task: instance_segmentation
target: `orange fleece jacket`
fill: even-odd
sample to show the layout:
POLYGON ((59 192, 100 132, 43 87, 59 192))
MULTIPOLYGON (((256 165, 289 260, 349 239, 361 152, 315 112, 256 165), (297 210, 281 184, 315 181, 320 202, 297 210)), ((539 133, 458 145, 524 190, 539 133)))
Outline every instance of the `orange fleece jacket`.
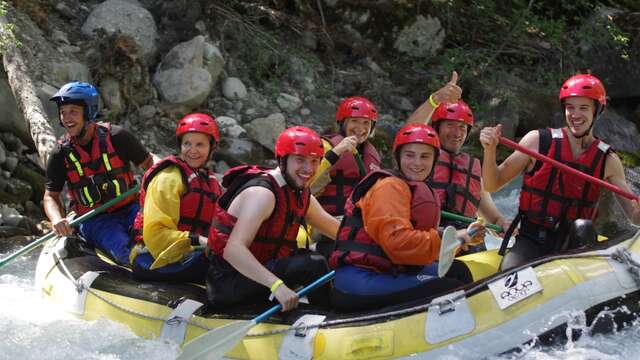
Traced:
POLYGON ((382 248, 394 264, 403 265, 427 265, 438 259, 441 240, 436 229, 422 230, 414 229, 411 219, 411 203, 412 195, 408 183, 396 177, 386 177, 376 182, 366 194, 356 205, 362 210, 363 221, 365 230, 382 248))

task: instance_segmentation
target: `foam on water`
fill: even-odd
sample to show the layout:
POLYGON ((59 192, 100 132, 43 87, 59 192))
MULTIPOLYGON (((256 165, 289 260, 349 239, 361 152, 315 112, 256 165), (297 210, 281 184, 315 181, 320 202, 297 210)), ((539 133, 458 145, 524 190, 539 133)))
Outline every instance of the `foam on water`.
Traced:
MULTIPOLYGON (((0 271, 0 342, 0 359, 85 359, 108 360, 145 358, 152 359, 174 359, 179 351, 177 345, 159 340, 148 340, 136 336, 124 325, 106 320, 88 321, 79 319, 65 312, 60 308, 41 299, 34 290, 34 275, 38 250, 25 258, 18 259, 0 271)), ((1 258, 10 253, 0 254, 1 258)))

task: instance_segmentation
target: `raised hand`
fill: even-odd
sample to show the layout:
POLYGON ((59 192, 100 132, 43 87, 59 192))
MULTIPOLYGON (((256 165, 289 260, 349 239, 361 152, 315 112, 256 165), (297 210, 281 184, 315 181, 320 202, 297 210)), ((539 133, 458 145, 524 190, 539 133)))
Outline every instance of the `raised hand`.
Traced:
POLYGON ((357 137, 355 136, 350 136, 346 137, 332 149, 334 153, 339 156, 346 151, 350 152, 355 153, 357 145, 358 145, 357 137))
POLYGON ((494 127, 486 127, 481 130, 480 135, 480 140, 481 144, 485 150, 494 150, 500 142, 501 133, 502 125, 500 124, 494 127))
POLYGON ((454 103, 458 101, 461 97, 462 93, 462 89, 457 85, 458 79, 458 73, 455 71, 453 71, 449 82, 447 83, 441 88, 432 94, 430 98, 438 104, 443 102, 450 103, 454 103))

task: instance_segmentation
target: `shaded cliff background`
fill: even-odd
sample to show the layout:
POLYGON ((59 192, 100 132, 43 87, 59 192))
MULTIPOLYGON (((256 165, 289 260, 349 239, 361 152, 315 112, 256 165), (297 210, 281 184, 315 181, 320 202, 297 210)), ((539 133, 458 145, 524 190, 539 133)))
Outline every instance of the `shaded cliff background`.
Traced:
MULTIPOLYGON (((640 3, 634 0, 606 1, 579 0, 570 2, 545 1, 455 0, 250 0, 246 1, 162 0, 17 0, 0 2, 5 10, 3 34, 12 32, 0 82, 0 239, 33 234, 48 229, 40 206, 43 193, 43 147, 52 134, 61 136, 55 105, 47 100, 62 85, 71 80, 89 81, 98 87, 102 102, 101 119, 129 127, 151 151, 164 155, 174 152, 174 123, 186 113, 200 111, 215 116, 221 128, 222 142, 213 164, 219 174, 237 163, 270 163, 276 136, 287 126, 302 124, 323 132, 333 131, 336 106, 343 97, 358 95, 372 99, 381 113, 373 140, 389 165, 389 148, 394 133, 417 106, 449 79, 452 70, 458 70, 464 99, 472 106, 477 122, 464 149, 481 157, 476 135, 483 126, 502 123, 509 138, 517 138, 534 128, 563 125, 563 117, 556 97, 561 81, 578 71, 590 71, 605 82, 610 105, 595 127, 596 134, 615 147, 628 166, 627 177, 638 194, 640 151, 638 125, 640 118, 640 3), (39 106, 46 125, 37 127, 29 108, 39 106), (37 98, 23 95, 31 88, 37 98)), ((610 195, 602 199, 601 226, 628 227, 610 195)))

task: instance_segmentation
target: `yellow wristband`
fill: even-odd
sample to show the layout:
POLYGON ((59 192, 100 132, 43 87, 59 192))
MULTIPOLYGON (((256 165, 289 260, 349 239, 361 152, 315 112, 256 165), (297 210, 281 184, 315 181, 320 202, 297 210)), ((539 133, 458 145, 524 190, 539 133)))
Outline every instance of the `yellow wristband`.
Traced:
POLYGON ((272 294, 277 290, 280 285, 284 284, 284 282, 280 279, 278 279, 271 285, 270 290, 272 294))
POLYGON ((431 96, 430 94, 428 101, 429 103, 434 109, 438 107, 439 106, 438 102, 437 104, 433 98, 433 93, 431 96))

